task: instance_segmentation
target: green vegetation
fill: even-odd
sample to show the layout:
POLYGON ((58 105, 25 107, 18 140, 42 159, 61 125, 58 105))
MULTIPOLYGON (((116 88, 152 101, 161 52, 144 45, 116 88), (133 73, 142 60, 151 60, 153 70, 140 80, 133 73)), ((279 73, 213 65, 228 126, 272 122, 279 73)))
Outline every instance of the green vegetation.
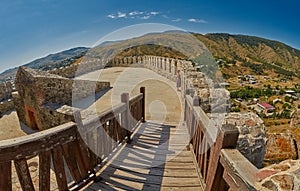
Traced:
POLYGON ((269 97, 276 94, 276 92, 271 89, 267 88, 268 89, 258 89, 250 87, 246 86, 248 87, 239 90, 235 90, 230 92, 231 96, 231 98, 241 98, 243 99, 256 98, 264 96, 268 96, 269 97))
POLYGON ((246 62, 246 61, 242 63, 243 68, 244 67, 248 67, 252 69, 250 70, 252 70, 254 74, 262 75, 264 74, 263 70, 265 69, 261 66, 263 65, 258 64, 254 64, 249 62, 246 62))

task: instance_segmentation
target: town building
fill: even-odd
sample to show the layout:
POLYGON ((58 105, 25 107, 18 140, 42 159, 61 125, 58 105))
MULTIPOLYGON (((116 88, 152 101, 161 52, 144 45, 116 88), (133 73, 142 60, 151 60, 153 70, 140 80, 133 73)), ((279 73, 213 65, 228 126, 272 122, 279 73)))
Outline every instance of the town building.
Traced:
POLYGON ((265 102, 261 102, 256 104, 265 111, 263 112, 266 113, 272 113, 275 109, 276 108, 271 105, 265 102))

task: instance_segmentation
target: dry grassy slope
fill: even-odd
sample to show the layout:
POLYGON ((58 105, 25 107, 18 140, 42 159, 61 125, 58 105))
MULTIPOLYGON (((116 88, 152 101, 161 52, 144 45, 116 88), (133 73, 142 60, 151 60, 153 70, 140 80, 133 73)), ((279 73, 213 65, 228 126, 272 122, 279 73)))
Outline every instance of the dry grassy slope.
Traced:
MULTIPOLYGON (((98 53, 98 54, 104 50, 104 54, 111 53, 118 47, 120 50, 115 52, 117 56, 151 55, 165 56, 167 57, 182 58, 193 57, 195 52, 191 51, 194 49, 201 53, 201 49, 205 49, 203 45, 205 45, 212 53, 215 58, 221 58, 225 60, 230 64, 234 61, 238 67, 234 67, 222 68, 222 72, 230 77, 234 77, 241 74, 252 73, 250 68, 242 65, 242 63, 246 61, 253 64, 257 64, 270 63, 268 64, 279 66, 286 70, 291 71, 300 75, 300 51, 279 42, 252 36, 223 34, 205 34, 207 35, 196 34, 192 35, 197 38, 192 39, 190 34, 167 34, 163 33, 161 34, 147 35, 126 41, 119 42, 115 44, 105 47, 97 48, 91 51, 98 53), (131 45, 135 45, 131 48, 125 48, 131 45), (199 46, 200 42, 204 44, 199 46)), ((264 66, 267 72, 263 75, 269 75, 274 76, 278 74, 273 69, 267 68, 270 66, 264 66)))
MULTIPOLYGON (((113 43, 107 46, 102 46, 96 47, 90 50, 89 54, 96 57, 101 55, 102 58, 110 58, 119 55, 124 52, 128 51, 128 47, 142 47, 145 45, 157 45, 152 48, 145 50, 141 50, 141 48, 132 49, 139 52, 130 51, 131 55, 138 55, 142 53, 150 55, 157 55, 159 51, 155 50, 158 46, 162 46, 167 47, 163 50, 167 50, 166 55, 172 49, 177 51, 186 57, 192 58, 197 56, 205 50, 205 46, 198 41, 194 36, 189 34, 173 33, 162 33, 158 34, 153 34, 147 35, 140 37, 113 43)), ((129 57, 129 53, 125 55, 129 57)))
MULTIPOLYGON (((126 41, 115 43, 109 46, 97 48, 91 51, 97 54, 101 53, 120 56, 153 55, 187 59, 189 57, 191 58, 195 55, 193 49, 197 50, 197 52, 201 52, 201 49, 206 49, 204 46, 212 53, 215 58, 221 58, 229 64, 227 67, 222 67, 222 72, 229 78, 244 74, 257 74, 249 66, 241 65, 246 61, 252 64, 256 64, 261 65, 265 63, 268 63, 277 67, 279 66, 285 70, 294 72, 300 76, 300 51, 279 42, 252 36, 223 34, 208 34, 204 35, 198 34, 164 34, 157 34, 147 35, 126 41), (233 61, 238 67, 230 65, 233 61), (199 46, 200 42, 204 44, 199 46), (118 52, 114 50, 119 49, 118 52), (115 54, 111 53, 115 51, 115 54)), ((272 77, 277 76, 278 72, 268 66, 264 65, 263 67, 264 73, 260 73, 272 77)), ((280 77, 286 77, 288 76, 282 75, 280 77)))
POLYGON ((279 42, 256 37, 240 35, 218 34, 208 34, 204 35, 196 34, 195 36, 205 44, 215 57, 220 58, 226 58, 229 60, 235 60, 240 61, 247 60, 248 62, 261 64, 262 63, 279 63, 283 68, 294 71, 299 73, 300 67, 300 51, 279 42))
POLYGON ((145 45, 136 46, 126 49, 115 57, 125 57, 134 56, 151 55, 162 56, 162 57, 177 58, 186 59, 186 56, 182 54, 182 53, 171 48, 166 47, 158 45, 149 44, 145 44, 145 45))

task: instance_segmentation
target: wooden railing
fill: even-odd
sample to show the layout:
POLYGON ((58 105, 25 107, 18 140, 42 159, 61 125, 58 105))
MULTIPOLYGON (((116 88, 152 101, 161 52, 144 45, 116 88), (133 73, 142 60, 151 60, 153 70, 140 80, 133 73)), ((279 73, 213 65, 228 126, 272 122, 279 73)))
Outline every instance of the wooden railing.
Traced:
POLYGON ((39 186, 39 190, 50 190, 51 182, 50 176, 51 172, 55 174, 57 186, 59 190, 67 190, 72 189, 77 190, 95 178, 95 173, 94 169, 105 158, 117 148, 120 143, 130 139, 131 132, 139 123, 145 120, 145 114, 144 110, 145 106, 145 89, 141 87, 141 93, 129 100, 129 94, 122 94, 122 103, 111 110, 105 112, 96 118, 80 121, 76 123, 70 122, 54 128, 26 136, 13 139, 0 141, 0 190, 8 191, 12 189, 12 163, 14 163, 15 169, 22 189, 28 191, 35 190, 39 186), (39 165, 38 169, 39 173, 38 175, 39 185, 34 186, 27 161, 38 156, 39 165), (70 172, 72 181, 68 181, 67 172, 70 172))
POLYGON ((254 190, 254 184, 256 180, 256 174, 259 170, 250 162, 235 148, 236 146, 239 134, 238 130, 235 126, 227 124, 223 125, 221 129, 218 129, 213 126, 208 125, 209 121, 208 116, 202 111, 201 107, 193 106, 193 100, 188 94, 185 97, 185 113, 184 113, 186 125, 190 134, 190 143, 196 158, 198 164, 199 172, 202 178, 202 183, 206 191, 212 191, 237 190, 239 191, 254 190))

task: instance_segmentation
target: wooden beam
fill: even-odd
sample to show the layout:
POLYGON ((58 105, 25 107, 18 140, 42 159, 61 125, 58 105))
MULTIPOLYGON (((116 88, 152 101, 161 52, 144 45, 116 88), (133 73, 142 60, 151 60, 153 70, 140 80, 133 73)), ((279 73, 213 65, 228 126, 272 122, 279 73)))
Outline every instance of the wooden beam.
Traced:
POLYGON ((58 187, 60 191, 63 191, 68 190, 66 175, 64 166, 63 155, 62 148, 59 146, 52 150, 52 156, 54 169, 57 182, 58 187))
POLYGON ((0 141, 0 162, 8 162, 17 159, 27 158, 35 156, 42 151, 49 150, 53 149, 56 145, 61 144, 65 144, 74 141, 77 130, 76 123, 71 122, 48 130, 25 136, 7 140, 0 141))
POLYGON ((143 95, 142 104, 142 109, 141 107, 142 111, 142 122, 144 123, 146 120, 145 115, 146 117, 145 112, 145 103, 146 99, 145 94, 145 87, 141 87, 140 89, 140 93, 144 94, 143 95))
POLYGON ((0 163, 1 174, 0 172, 0 190, 4 190, 11 191, 12 189, 12 177, 11 166, 11 162, 9 161, 10 162, 0 163))
POLYGON ((124 117, 123 122, 124 122, 123 127, 124 128, 127 130, 127 143, 130 143, 131 141, 131 134, 130 127, 131 129, 130 119, 131 115, 130 117, 129 101, 129 94, 127 93, 123 93, 121 96, 121 101, 123 104, 124 102, 126 106, 126 110, 123 116, 124 117))
POLYGON ((49 151, 45 151, 39 154, 39 165, 40 163, 39 170, 39 187, 40 191, 50 191, 50 170, 51 156, 51 152, 49 151))
POLYGON ((16 170, 19 180, 20 183, 23 190, 29 191, 33 191, 35 190, 33 184, 30 173, 26 159, 21 159, 19 160, 15 160, 14 162, 16 170))
POLYGON ((236 189, 241 190, 256 190, 254 186, 258 178, 256 175, 258 173, 258 169, 247 159, 236 149, 222 149, 221 153, 221 157, 220 161, 224 168, 224 173, 223 177, 226 181, 229 186, 234 190, 236 189))

